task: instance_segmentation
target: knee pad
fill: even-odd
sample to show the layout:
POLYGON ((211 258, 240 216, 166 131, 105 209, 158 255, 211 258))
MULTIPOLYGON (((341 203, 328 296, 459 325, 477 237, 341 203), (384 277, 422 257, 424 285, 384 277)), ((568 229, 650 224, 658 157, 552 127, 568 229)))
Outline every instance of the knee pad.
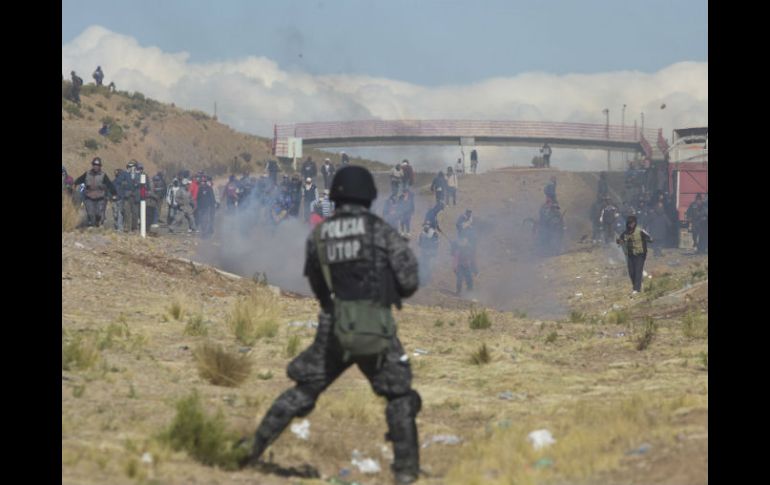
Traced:
POLYGON ((414 390, 410 390, 407 394, 391 399, 386 406, 386 417, 389 424, 413 420, 421 409, 422 402, 419 394, 414 390))

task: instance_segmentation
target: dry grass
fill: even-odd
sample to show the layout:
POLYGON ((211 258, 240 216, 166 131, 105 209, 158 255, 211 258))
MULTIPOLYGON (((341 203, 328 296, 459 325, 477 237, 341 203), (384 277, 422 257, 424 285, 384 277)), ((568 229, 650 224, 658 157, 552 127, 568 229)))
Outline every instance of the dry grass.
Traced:
POLYGON ((74 204, 71 197, 67 193, 63 192, 62 195, 62 232, 70 232, 77 228, 80 223, 81 219, 80 211, 74 204))
POLYGON ((89 335, 85 336, 80 334, 71 337, 64 332, 62 333, 62 370, 83 370, 91 368, 100 361, 101 357, 99 349, 99 344, 95 335, 89 335))
POLYGON ((491 321, 485 309, 479 311, 474 308, 471 308, 469 318, 468 316, 469 326, 472 329, 487 329, 491 327, 491 321))
POLYGON ((651 343, 655 336, 657 332, 657 325, 652 317, 645 318, 641 335, 637 338, 636 349, 640 351, 647 349, 651 343))
POLYGON ((226 321, 237 340, 245 345, 252 345, 261 338, 271 338, 277 335, 279 326, 278 319, 280 315, 280 306, 271 292, 254 290, 250 295, 240 299, 236 302, 232 312, 227 315, 226 321))
POLYGON ((199 314, 189 316, 185 329, 184 334, 191 336, 208 336, 208 329, 202 315, 199 314))
POLYGON ((194 352, 194 356, 198 370, 200 376, 215 385, 231 387, 235 387, 244 382, 249 375, 251 370, 251 360, 246 356, 233 353, 226 351, 219 345, 208 342, 203 342, 194 352))
POLYGON ((301 337, 298 335, 293 335, 288 338, 285 354, 287 358, 292 358, 298 354, 300 349, 301 341, 301 337))
POLYGON ((687 405, 708 406, 701 398, 691 397, 663 400, 641 393, 620 401, 603 402, 592 400, 584 400, 571 404, 564 403, 534 415, 525 415, 479 438, 468 446, 446 476, 445 483, 460 484, 496 484, 575 483, 616 467, 624 453, 643 442, 671 438, 671 427, 675 410, 687 405), (544 428, 550 430, 557 443, 536 452, 526 438, 529 432, 544 428), (538 460, 546 457, 553 461, 555 466, 542 468, 534 466, 538 460))
POLYGON ((708 338, 708 313, 699 313, 694 311, 690 311, 682 318, 682 331, 684 336, 688 338, 708 338))
POLYGON ((472 364, 479 365, 488 364, 491 360, 491 355, 487 346, 484 342, 480 347, 471 354, 470 361, 472 364))

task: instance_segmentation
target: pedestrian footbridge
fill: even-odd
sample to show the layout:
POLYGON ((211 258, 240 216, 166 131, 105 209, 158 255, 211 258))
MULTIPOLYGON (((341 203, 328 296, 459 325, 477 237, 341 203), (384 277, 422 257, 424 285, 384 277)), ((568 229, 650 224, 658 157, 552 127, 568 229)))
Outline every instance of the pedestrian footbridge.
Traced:
POLYGON ((291 157, 298 153, 297 146, 317 148, 368 146, 447 145, 472 147, 477 146, 541 146, 545 143, 555 147, 637 152, 653 157, 654 143, 661 139, 661 131, 653 129, 640 129, 634 126, 624 126, 601 124, 530 121, 437 120, 362 120, 358 121, 318 122, 274 125, 273 154, 282 157, 291 157))

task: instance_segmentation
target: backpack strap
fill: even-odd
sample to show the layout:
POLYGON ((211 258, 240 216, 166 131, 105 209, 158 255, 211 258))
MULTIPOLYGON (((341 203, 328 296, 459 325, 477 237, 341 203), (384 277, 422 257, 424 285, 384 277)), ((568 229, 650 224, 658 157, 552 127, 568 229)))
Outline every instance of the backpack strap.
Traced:
POLYGON ((329 265, 325 262, 324 255, 324 250, 326 246, 324 242, 319 238, 320 231, 315 231, 313 235, 317 248, 317 253, 323 276, 326 283, 331 293, 332 299, 334 299, 334 293, 330 271, 329 265))

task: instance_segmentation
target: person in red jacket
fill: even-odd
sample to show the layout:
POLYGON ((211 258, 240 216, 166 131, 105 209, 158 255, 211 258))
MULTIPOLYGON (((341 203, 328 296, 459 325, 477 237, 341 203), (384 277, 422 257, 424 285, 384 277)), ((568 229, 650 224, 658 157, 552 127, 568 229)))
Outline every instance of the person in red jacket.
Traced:
POLYGON ((193 206, 194 215, 196 227, 200 227, 200 217, 198 209, 198 205, 197 201, 199 188, 202 183, 203 172, 199 171, 191 182, 190 184, 189 191, 192 200, 193 206))

